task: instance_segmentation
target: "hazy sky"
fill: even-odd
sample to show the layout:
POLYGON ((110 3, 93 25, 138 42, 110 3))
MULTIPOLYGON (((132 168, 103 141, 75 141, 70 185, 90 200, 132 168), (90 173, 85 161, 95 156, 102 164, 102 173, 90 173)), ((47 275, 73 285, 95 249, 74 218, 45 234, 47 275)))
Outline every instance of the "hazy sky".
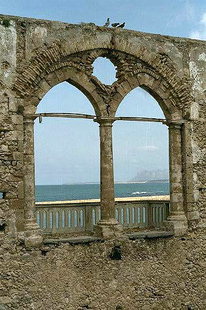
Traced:
MULTIPOLYGON (((200 0, 77 0, 10 0, 6 1, 0 0, 0 13, 21 16, 63 21, 69 23, 92 22, 98 25, 103 25, 108 16, 114 22, 126 22, 126 29, 132 29, 140 31, 201 39, 206 39, 206 0, 200 0)), ((90 120, 44 119, 40 125, 36 120, 35 131, 36 184, 57 184, 77 182, 94 182, 99 180, 99 140, 98 125, 90 120)), ((114 150, 115 179, 120 181, 133 179, 139 169, 168 169, 168 131, 166 126, 152 123, 116 122, 114 126, 113 136, 114 150)), ((38 112, 77 112, 94 114, 93 108, 86 97, 74 87, 65 82, 51 89, 45 96, 38 107, 38 112)), ((158 104, 151 96, 141 89, 135 89, 124 99, 119 108, 118 115, 164 117, 158 104)), ((114 79, 114 69, 110 63, 103 64, 100 59, 95 66, 95 76, 111 84, 114 79)))

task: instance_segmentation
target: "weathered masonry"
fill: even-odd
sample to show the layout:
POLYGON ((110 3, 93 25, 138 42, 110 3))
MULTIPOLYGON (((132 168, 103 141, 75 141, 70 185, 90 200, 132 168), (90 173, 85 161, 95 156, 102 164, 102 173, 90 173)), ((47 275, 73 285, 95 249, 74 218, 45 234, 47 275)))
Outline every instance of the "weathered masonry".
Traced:
POLYGON ((26 310, 39 309, 103 310, 198 309, 206 309, 205 287, 206 227, 206 96, 206 42, 202 41, 100 27, 93 24, 72 25, 64 23, 0 15, 0 217, 0 272, 1 285, 0 308, 5 310, 10 309, 26 310), (64 80, 75 86, 87 96, 96 111, 95 120, 99 123, 100 129, 101 163, 101 219, 95 227, 95 235, 103 238, 87 246, 81 244, 74 246, 69 243, 58 245, 42 241, 42 234, 36 222, 34 211, 34 161, 33 128, 37 105, 45 94, 54 86, 64 80), (164 226, 164 230, 173 230, 174 236, 150 240, 151 235, 147 235, 147 239, 133 240, 123 237, 121 222, 115 221, 115 211, 112 148, 112 127, 117 109, 123 98, 135 87, 142 87, 156 99, 163 110, 169 131, 170 165, 170 213, 164 226), (117 81, 110 85, 103 85, 93 74, 93 63, 97 57, 107 57, 117 69, 117 81))
POLYGON ((63 23, 11 17, 1 16, 0 33, 0 48, 1 120, 0 126, 1 138, 0 160, 1 165, 0 190, 3 194, 0 203, 1 226, 5 233, 15 238, 23 234, 27 243, 33 245, 41 243, 41 235, 34 216, 34 158, 33 129, 36 109, 38 104, 47 91, 60 82, 65 81, 75 86, 87 96, 94 108, 100 128, 101 178, 101 209, 102 217, 96 228, 96 233, 104 237, 112 236, 121 232, 121 225, 115 220, 113 167, 112 150, 112 127, 117 109, 123 98, 135 87, 142 87, 156 99, 164 112, 169 130, 170 170, 170 178, 171 188, 170 199, 171 211, 166 224, 177 235, 185 234, 188 228, 194 224, 202 227, 206 224, 205 203, 206 188, 205 177, 206 172, 205 125, 206 106, 205 101, 206 71, 206 61, 205 42, 201 41, 147 34, 119 29, 113 29, 97 26, 93 24, 73 25, 63 23), (106 57, 116 66, 117 74, 117 80, 111 85, 103 85, 93 74, 93 62, 99 57, 106 57))

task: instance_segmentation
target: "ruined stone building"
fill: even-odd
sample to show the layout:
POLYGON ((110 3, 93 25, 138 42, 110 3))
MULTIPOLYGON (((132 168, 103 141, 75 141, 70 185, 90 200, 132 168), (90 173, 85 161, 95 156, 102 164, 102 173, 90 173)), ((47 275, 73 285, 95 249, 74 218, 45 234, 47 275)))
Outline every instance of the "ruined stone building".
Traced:
POLYGON ((1 284, 0 309, 72 309, 124 310, 149 309, 206 309, 206 179, 206 43, 203 41, 136 32, 118 28, 114 29, 88 24, 77 25, 1 15, 0 20, 0 191, 0 238, 1 284), (95 111, 95 120, 100 126, 101 176, 101 219, 97 224, 91 242, 62 242, 47 243, 36 222, 35 213, 34 180, 34 153, 33 132, 37 106, 45 94, 54 86, 64 81, 72 84, 87 96, 95 111), (144 237, 129 239, 115 217, 114 187, 112 151, 112 127, 118 107, 125 96, 136 87, 141 87, 156 99, 164 113, 169 132, 170 182, 170 208, 169 215, 162 228, 165 233, 155 238, 144 237), (117 72, 117 80, 111 85, 103 85, 93 74, 93 62, 99 57, 105 57, 113 63, 117 72))

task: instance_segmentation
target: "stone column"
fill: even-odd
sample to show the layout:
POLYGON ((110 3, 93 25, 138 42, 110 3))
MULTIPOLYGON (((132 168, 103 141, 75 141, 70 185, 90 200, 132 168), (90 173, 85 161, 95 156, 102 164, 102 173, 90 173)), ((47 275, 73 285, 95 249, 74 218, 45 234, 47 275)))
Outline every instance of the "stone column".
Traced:
POLYGON ((183 184, 183 168, 182 157, 183 159, 182 152, 183 152, 182 147, 182 141, 181 132, 182 124, 176 123, 169 123, 169 149, 170 171, 170 214, 167 220, 169 225, 174 231, 175 235, 178 236, 185 234, 187 230, 187 219, 184 210, 183 184))
POLYGON ((104 238, 109 238, 116 237, 122 234, 122 227, 115 218, 115 204, 114 183, 113 160, 112 137, 112 129, 113 119, 108 119, 100 119, 96 120, 100 125, 100 190, 101 212, 101 219, 97 225, 96 224, 95 230, 96 234, 104 238))
POLYGON ((198 222, 200 217, 197 204, 197 198, 199 195, 199 190, 195 192, 194 184, 193 167, 192 147, 191 143, 192 125, 191 121, 188 121, 183 124, 182 133, 183 146, 184 150, 183 157, 184 179, 185 199, 184 204, 185 202, 185 209, 187 216, 188 221, 188 225, 191 227, 196 227, 197 223, 198 222))
POLYGON ((42 242, 42 238, 40 229, 36 222, 34 211, 35 207, 35 190, 34 167, 34 121, 35 117, 28 117, 24 119, 24 201, 25 223, 25 245, 28 247, 32 247, 39 246, 42 242))

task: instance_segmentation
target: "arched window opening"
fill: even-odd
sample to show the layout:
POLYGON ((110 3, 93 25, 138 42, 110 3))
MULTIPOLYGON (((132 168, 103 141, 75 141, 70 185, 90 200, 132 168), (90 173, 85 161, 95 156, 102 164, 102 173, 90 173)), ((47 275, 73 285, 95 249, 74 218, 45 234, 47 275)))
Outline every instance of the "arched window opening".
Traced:
POLYGON ((120 105, 117 111, 116 116, 130 116, 147 117, 160 118, 164 119, 165 117, 163 112, 160 106, 156 100, 146 91, 143 89, 139 87, 140 88, 136 88, 129 93, 124 99, 120 105))
POLYGON ((67 82, 62 82, 54 87, 47 93, 45 95, 39 104, 36 113, 54 112, 61 113, 68 112, 73 113, 77 113, 94 114, 94 110, 91 104, 84 94, 78 90, 78 89, 67 82))
MULTIPOLYGON (((35 121, 35 173, 36 195, 36 201, 65 201, 98 198, 99 192, 99 154, 99 148, 98 125, 91 120, 74 119, 55 117, 43 117, 41 124, 38 118, 35 121)), ((68 83, 64 82, 52 88, 44 97, 38 106, 37 113, 76 113, 95 114, 92 105, 84 95, 79 90, 68 83)), ((64 222, 62 219, 64 213, 59 215, 59 223, 56 217, 52 218, 54 223, 60 227, 64 222)), ((67 217, 64 221, 68 221, 67 217)), ((78 221, 82 222, 82 218, 78 221)), ((74 221, 79 219, 75 218, 74 221)))
MULTIPOLYGON (((114 160, 115 193, 115 197, 127 197, 128 201, 132 197, 133 200, 137 197, 147 197, 149 200, 151 196, 156 196, 157 200, 162 196, 169 195, 169 158, 168 135, 168 130, 167 126, 157 122, 135 122, 119 121, 114 123, 113 130, 114 160)), ((120 105, 116 115, 121 116, 158 118, 165 119, 164 115, 156 100, 150 95, 142 89, 138 88, 129 93, 124 99, 120 105)), ((128 209, 129 215, 123 219, 129 221, 128 226, 135 226, 134 220, 137 226, 142 227, 148 223, 148 215, 149 209, 142 207, 141 211, 138 206, 132 218, 132 210, 128 209), (141 214, 141 221, 138 213, 139 211, 141 214), (133 219, 136 215, 136 220, 133 219)), ((156 216, 155 221, 162 221, 168 214, 163 214, 164 210, 156 211, 155 206, 153 208, 153 212, 159 212, 156 216)), ((157 222, 152 225, 157 226, 157 222)), ((158 204, 158 208, 162 207, 158 204)), ((121 215, 120 220, 121 223, 121 215)))
POLYGON ((117 79, 116 78, 116 70, 114 64, 108 59, 103 57, 99 57, 94 61, 93 66, 93 75, 97 77, 100 81, 106 85, 110 85, 114 83, 117 79))

